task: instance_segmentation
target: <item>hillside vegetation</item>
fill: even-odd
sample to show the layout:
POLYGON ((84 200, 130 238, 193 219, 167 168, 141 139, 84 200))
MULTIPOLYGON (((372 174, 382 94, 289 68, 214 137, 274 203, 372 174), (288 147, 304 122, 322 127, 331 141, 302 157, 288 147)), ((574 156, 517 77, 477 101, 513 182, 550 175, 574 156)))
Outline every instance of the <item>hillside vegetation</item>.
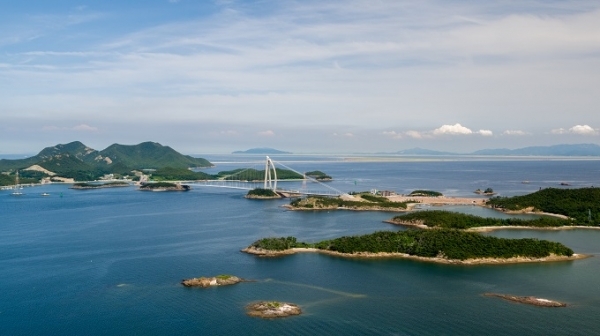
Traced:
POLYGON ((495 208, 517 211, 532 207, 536 210, 551 213, 564 215, 574 219, 578 225, 584 225, 589 224, 596 225, 600 225, 600 188, 595 188, 566 189, 548 188, 527 195, 510 197, 495 197, 490 199, 487 204, 495 208))
POLYGON ((527 220, 512 218, 503 219, 497 218, 486 218, 467 214, 438 210, 432 211, 419 211, 403 215, 395 216, 391 221, 396 223, 417 224, 427 225, 427 227, 438 228, 465 229, 476 227, 499 226, 519 226, 542 227, 557 227, 574 225, 574 221, 551 217, 543 217, 527 220))
POLYGON ((313 196, 300 199, 296 199, 290 202, 289 207, 293 209, 304 210, 310 210, 343 209, 363 210, 376 209, 403 210, 407 208, 408 202, 392 202, 383 197, 361 194, 360 196, 364 201, 356 200, 357 201, 345 200, 339 197, 331 197, 313 196))
MULTIPOLYGON (((95 150, 86 146, 78 141, 65 144, 61 144, 43 149, 40 153, 30 158, 14 160, 0 160, 0 171, 13 173, 17 170, 23 170, 33 165, 37 165, 62 177, 72 178, 78 181, 94 180, 106 174, 129 175, 132 170, 151 169, 163 169, 168 168, 186 170, 191 167, 208 167, 213 165, 208 161, 204 159, 180 154, 171 148, 154 142, 146 142, 136 145, 124 145, 114 144, 101 151, 95 150)), ((164 175, 172 172, 160 172, 164 175)), ((183 173, 179 170, 178 174, 183 173)))
POLYGON ((427 257, 439 257, 462 260, 477 258, 500 258, 527 257, 538 258, 547 257, 552 254, 560 256, 572 256, 574 251, 560 243, 535 239, 507 239, 481 235, 482 234, 449 229, 429 230, 382 231, 360 236, 347 236, 319 242, 313 244, 297 241, 295 237, 275 238, 264 238, 253 243, 251 247, 259 248, 267 250, 281 250, 298 247, 311 247, 323 250, 352 254, 360 252, 381 253, 403 253, 416 256, 427 257))

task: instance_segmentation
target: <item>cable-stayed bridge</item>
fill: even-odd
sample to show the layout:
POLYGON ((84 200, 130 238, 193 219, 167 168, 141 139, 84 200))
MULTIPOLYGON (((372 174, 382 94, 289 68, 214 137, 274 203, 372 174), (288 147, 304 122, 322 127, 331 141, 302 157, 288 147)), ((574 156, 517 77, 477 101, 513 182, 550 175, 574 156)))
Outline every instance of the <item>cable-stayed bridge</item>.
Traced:
POLYGON ((264 165, 264 170, 257 170, 256 166, 233 170, 216 180, 194 181, 185 184, 196 187, 212 187, 249 190, 258 188, 269 189, 283 196, 319 195, 328 196, 338 196, 345 193, 316 179, 287 166, 280 162, 276 162, 267 156, 264 165), (294 188, 287 187, 281 185, 290 185, 290 182, 301 182, 300 186, 296 183, 294 188), (275 163, 279 166, 286 170, 276 168, 275 163), (290 178, 290 171, 296 174, 290 178))

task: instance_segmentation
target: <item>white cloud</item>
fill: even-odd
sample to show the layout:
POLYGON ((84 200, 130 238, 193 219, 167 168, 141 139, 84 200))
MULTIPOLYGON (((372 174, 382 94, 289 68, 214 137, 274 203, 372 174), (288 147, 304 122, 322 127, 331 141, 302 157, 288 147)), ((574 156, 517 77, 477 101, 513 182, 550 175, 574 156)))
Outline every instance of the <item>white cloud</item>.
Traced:
POLYGON ((527 134, 526 132, 519 130, 506 130, 501 134, 511 136, 522 136, 527 134))
POLYGON ((259 137, 260 136, 263 136, 268 137, 275 136, 275 132, 271 130, 265 130, 267 131, 258 132, 259 137))
POLYGON ((98 131, 98 127, 93 127, 86 124, 81 124, 71 127, 60 127, 53 125, 46 125, 42 127, 43 132, 44 131, 70 131, 89 132, 94 132, 98 131))
POLYGON ((402 134, 398 133, 394 131, 384 131, 381 133, 385 136, 387 136, 394 139, 401 139, 403 137, 402 134))
POLYGON ((567 134, 588 135, 597 135, 598 131, 590 126, 588 125, 577 125, 567 129, 562 128, 556 129, 554 129, 550 132, 553 134, 567 134))
POLYGON ((408 130, 410 131, 405 132, 405 135, 411 138, 418 139, 424 138, 426 136, 420 132, 412 130, 408 130))
POLYGON ((490 130, 479 130, 477 133, 483 136, 492 136, 493 134, 494 133, 490 130))
POLYGON ((464 135, 471 134, 474 132, 468 128, 465 127, 458 123, 454 125, 444 125, 434 130, 433 129, 433 134, 436 135, 442 135, 446 134, 453 135, 464 135))
POLYGON ((74 126, 72 129, 76 131, 93 132, 98 131, 98 128, 90 126, 86 124, 79 124, 81 125, 74 126))
POLYGON ((344 136, 349 137, 354 137, 354 134, 349 132, 348 132, 344 134, 344 136))
POLYGON ((571 133, 583 135, 593 135, 597 134, 597 131, 588 125, 576 125, 569 129, 570 134, 571 133))

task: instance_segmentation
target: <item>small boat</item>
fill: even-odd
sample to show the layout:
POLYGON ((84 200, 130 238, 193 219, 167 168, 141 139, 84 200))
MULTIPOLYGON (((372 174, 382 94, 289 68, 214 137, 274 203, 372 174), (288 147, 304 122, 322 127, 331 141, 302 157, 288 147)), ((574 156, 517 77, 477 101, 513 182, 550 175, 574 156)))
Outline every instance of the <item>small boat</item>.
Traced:
POLYGON ((50 196, 50 194, 48 193, 42 193, 41 196, 47 197, 45 196, 50 196))
POLYGON ((18 190, 20 189, 24 189, 19 185, 19 175, 18 170, 16 171, 15 184, 14 191, 10 194, 14 196, 20 196, 24 194, 18 190))

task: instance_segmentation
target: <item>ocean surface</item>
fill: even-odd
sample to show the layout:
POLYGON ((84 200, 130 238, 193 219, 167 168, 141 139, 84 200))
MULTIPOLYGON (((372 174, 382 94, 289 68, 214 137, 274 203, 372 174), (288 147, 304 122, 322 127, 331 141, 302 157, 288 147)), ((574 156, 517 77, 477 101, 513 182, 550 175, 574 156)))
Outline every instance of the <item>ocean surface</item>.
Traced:
MULTIPOLYGON (((188 193, 140 192, 135 187, 74 191, 64 184, 23 188, 24 195, 17 197, 0 190, 0 335, 444 335, 590 335, 600 333, 600 230, 544 231, 496 231, 490 235, 513 238, 532 237, 562 242, 579 253, 593 254, 592 258, 570 262, 502 265, 454 266, 395 259, 373 260, 347 259, 308 253, 273 259, 256 258, 239 251, 261 237, 290 236, 309 242, 346 235, 364 234, 380 230, 400 230, 404 229, 381 222, 395 213, 337 211, 315 212, 291 212, 281 207, 289 200, 260 201, 243 199, 244 190, 196 186, 188 193), (246 316, 244 306, 258 300, 278 300, 300 304, 305 314, 280 320, 265 320, 246 316), (183 278, 231 274, 256 281, 233 286, 207 289, 185 288, 179 283, 183 278), (486 292, 529 295, 567 302, 568 308, 546 308, 524 305, 481 296, 486 292)), ((274 160, 298 171, 321 170, 335 178, 326 185, 343 191, 390 190, 405 194, 415 189, 433 189, 451 196, 474 196, 473 189, 492 187, 500 196, 520 195, 566 183, 574 187, 600 185, 600 161, 585 159, 394 158, 323 156, 271 156, 274 160)), ((207 172, 247 167, 250 163, 265 166, 260 156, 214 156, 205 156, 218 165, 207 172)), ((486 216, 507 216, 488 209, 469 206, 448 209, 486 216)), ((323 188, 299 182, 286 182, 290 188, 323 188)))

